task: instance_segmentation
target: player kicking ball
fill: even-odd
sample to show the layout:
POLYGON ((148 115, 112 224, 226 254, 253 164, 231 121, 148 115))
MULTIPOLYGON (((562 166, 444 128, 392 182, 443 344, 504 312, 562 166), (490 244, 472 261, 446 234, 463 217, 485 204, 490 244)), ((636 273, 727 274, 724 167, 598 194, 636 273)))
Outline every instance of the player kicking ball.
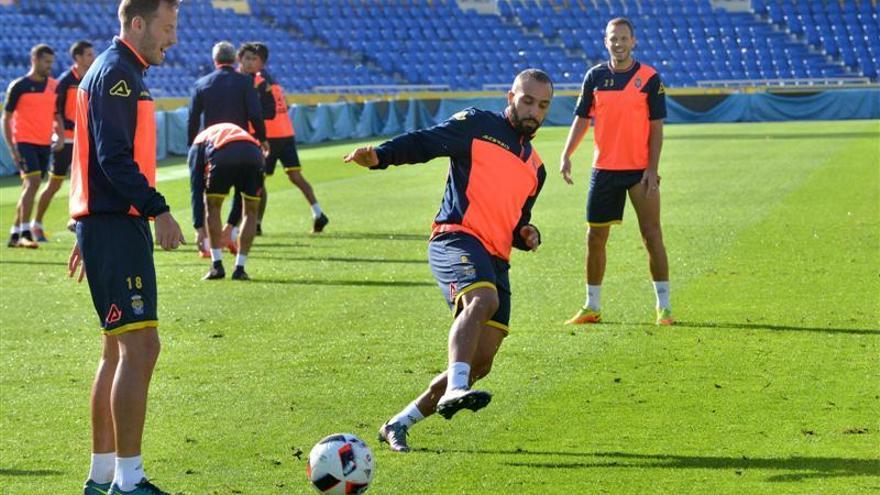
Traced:
POLYGON ((431 270, 454 316, 448 339, 448 369, 436 377, 421 395, 380 428, 378 440, 388 443, 392 451, 410 452, 407 437, 409 428, 435 412, 449 420, 461 409, 477 411, 488 405, 492 397, 490 393, 469 388, 478 380, 488 375, 495 356, 507 334, 511 307, 508 271, 512 247, 533 252, 540 244, 540 231, 530 223, 532 208, 546 178, 545 167, 530 141, 548 113, 553 92, 552 82, 545 72, 529 68, 517 76, 507 96, 509 106, 501 113, 469 109, 432 128, 401 135, 376 147, 357 148, 343 159, 371 169, 383 169, 391 165, 426 162, 441 156, 450 157, 450 173, 440 211, 434 220, 428 251, 431 270))
POLYGON ((207 226, 212 265, 203 280, 223 279, 226 275, 222 260, 222 230, 221 213, 222 205, 231 188, 236 187, 244 200, 244 213, 241 233, 239 237, 234 271, 231 278, 235 280, 250 280, 245 270, 245 264, 256 230, 256 223, 263 186, 263 168, 264 158, 258 141, 240 127, 230 123, 221 123, 210 126, 197 135, 189 152, 189 165, 194 228, 200 232, 207 226))

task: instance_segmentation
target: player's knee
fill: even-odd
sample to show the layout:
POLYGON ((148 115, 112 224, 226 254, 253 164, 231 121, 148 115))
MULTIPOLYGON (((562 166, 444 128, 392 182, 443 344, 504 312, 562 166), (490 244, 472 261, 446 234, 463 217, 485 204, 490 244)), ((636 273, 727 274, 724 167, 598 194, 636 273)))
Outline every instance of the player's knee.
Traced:
POLYGON ((24 189, 28 192, 35 192, 39 187, 41 181, 39 176, 31 176, 25 178, 23 182, 24 189))
POLYGON ((259 212, 260 200, 244 200, 244 209, 245 215, 255 215, 259 212))
POLYGON ((608 233, 607 229, 596 229, 592 228, 588 230, 587 238, 587 242, 590 249, 602 249, 605 247, 608 237, 608 233))
POLYGON ((662 241, 662 231, 660 225, 651 223, 653 224, 644 225, 640 226, 641 235, 645 244, 652 245, 662 241))
POLYGON ((498 310, 499 304, 499 299, 496 291, 487 289, 486 290, 482 290, 472 298, 466 306, 466 309, 473 313, 475 313, 479 316, 481 320, 486 320, 492 316, 498 310))

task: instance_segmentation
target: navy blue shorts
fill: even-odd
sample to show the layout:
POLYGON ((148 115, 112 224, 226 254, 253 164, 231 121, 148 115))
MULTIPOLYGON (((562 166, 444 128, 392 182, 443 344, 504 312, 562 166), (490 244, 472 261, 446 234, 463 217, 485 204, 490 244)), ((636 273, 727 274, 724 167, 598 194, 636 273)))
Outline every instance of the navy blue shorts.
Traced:
POLYGON ((632 170, 620 171, 602 170, 594 168, 591 175, 589 192, 587 202, 587 221, 590 226, 601 227, 621 223, 623 216, 628 190, 635 185, 639 184, 643 176, 644 170, 632 170))
POLYGON ((232 186, 247 199, 257 200, 262 196, 263 184, 263 158, 261 149, 256 145, 248 141, 236 141, 228 144, 219 149, 212 151, 208 159, 208 164, 205 174, 206 185, 205 192, 206 196, 227 196, 232 186))
POLYGON ((509 264, 503 259, 490 255, 477 238, 462 232, 452 232, 438 235, 429 242, 429 263, 433 274, 450 308, 456 316, 462 308, 459 303, 462 295, 476 288, 489 287, 496 289, 499 302, 498 309, 486 324, 501 329, 506 335, 509 331, 509 322, 511 307, 511 295, 509 277, 509 264))
POLYGON ((270 176, 274 174, 276 163, 279 159, 285 172, 293 170, 296 171, 301 169, 301 167, 295 142, 295 136, 280 138, 269 138, 268 141, 270 148, 270 153, 266 159, 265 174, 270 176))
POLYGON ((64 179, 67 175, 72 161, 73 143, 65 143, 64 147, 61 151, 53 152, 52 169, 51 174, 52 178, 64 179))
POLYGON ((20 170, 24 170, 19 174, 23 177, 36 176, 44 177, 47 173, 51 154, 51 146, 47 145, 38 145, 27 143, 17 143, 16 145, 21 157, 20 170))
POLYGON ((143 218, 120 214, 88 215, 78 219, 76 229, 77 240, 82 255, 92 299, 104 333, 108 335, 117 335, 125 332, 158 326, 157 309, 157 288, 153 254, 153 239, 148 222, 143 218))

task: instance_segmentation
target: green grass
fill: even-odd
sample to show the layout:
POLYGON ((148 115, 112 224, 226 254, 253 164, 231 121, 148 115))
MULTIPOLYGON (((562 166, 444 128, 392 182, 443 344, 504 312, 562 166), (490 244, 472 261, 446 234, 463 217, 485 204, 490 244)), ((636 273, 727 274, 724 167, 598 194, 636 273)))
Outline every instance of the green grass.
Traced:
MULTIPOLYGON (((415 427, 410 441, 420 450, 408 455, 391 454, 374 441, 377 427, 421 391, 444 366, 449 317, 426 263, 426 234, 442 194, 446 168, 442 162, 373 173, 342 164, 339 158, 355 144, 303 148, 304 171, 332 220, 324 236, 309 236, 309 208, 282 175, 269 180, 270 202, 264 229, 248 261, 252 283, 201 283, 209 263, 197 258, 193 246, 157 255, 163 351, 154 380, 145 443, 146 470, 162 487, 188 495, 306 493, 305 458, 313 443, 329 433, 348 431, 364 437, 377 455, 377 474, 371 494, 765 493, 880 493, 880 125, 877 121, 668 126, 662 161, 664 231, 671 264, 674 309, 682 324, 669 329, 653 327, 653 293, 633 211, 628 207, 623 226, 613 228, 604 294, 604 325, 574 329, 560 325, 583 302, 583 214, 591 146, 587 140, 577 155, 576 187, 565 186, 555 172, 566 129, 544 128, 536 145, 548 164, 548 181, 533 215, 545 238, 539 253, 514 253, 512 330, 483 386, 496 395, 491 406, 477 415, 463 414, 450 423, 435 417, 415 427)), ((100 348, 96 318, 86 287, 66 279, 65 266, 73 235, 63 231, 65 207, 59 198, 47 222, 53 241, 36 251, 0 249, 0 493, 77 493, 87 472, 89 451, 88 392, 100 348)), ((182 225, 189 222, 187 184, 177 159, 160 170, 161 187, 182 225)), ((15 178, 0 182, 0 218, 9 223, 18 191, 15 178)))

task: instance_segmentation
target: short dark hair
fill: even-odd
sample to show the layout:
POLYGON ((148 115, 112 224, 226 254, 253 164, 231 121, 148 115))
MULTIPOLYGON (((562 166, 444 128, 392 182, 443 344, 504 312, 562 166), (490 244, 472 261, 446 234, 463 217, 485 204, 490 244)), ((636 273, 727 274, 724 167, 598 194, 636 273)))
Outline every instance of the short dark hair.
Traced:
POLYGON ((240 59, 245 53, 249 52, 259 56, 258 49, 255 42, 245 42, 240 45, 237 52, 237 57, 240 59))
MULTIPOLYGON (((625 25, 629 28, 631 36, 635 36, 634 27, 630 20, 624 17, 618 17, 613 19, 608 22, 608 26, 625 25)), ((607 31, 607 25, 606 27, 606 33, 607 31)))
POLYGON ((41 43, 33 46, 30 52, 31 59, 37 59, 47 54, 50 55, 55 55, 54 51, 49 45, 41 43))
POLYGON ((93 44, 86 40, 80 40, 75 42, 70 46, 69 51, 70 56, 75 59, 75 57, 83 55, 88 49, 93 48, 93 44))
POLYGON ((130 26, 133 19, 139 16, 148 20, 155 15, 161 3, 165 3, 174 8, 179 7, 179 0, 121 0, 118 9, 118 16, 121 22, 124 27, 130 26))
POLYGON ((540 69, 534 68, 530 68, 522 71, 516 76, 515 80, 522 80, 531 79, 542 83, 549 84, 551 88, 551 94, 554 93, 554 85, 552 80, 547 73, 540 69))
POLYGON ((257 50, 257 55, 260 56, 264 63, 268 62, 269 54, 269 50, 267 45, 261 42, 256 42, 252 44, 254 44, 257 50))

